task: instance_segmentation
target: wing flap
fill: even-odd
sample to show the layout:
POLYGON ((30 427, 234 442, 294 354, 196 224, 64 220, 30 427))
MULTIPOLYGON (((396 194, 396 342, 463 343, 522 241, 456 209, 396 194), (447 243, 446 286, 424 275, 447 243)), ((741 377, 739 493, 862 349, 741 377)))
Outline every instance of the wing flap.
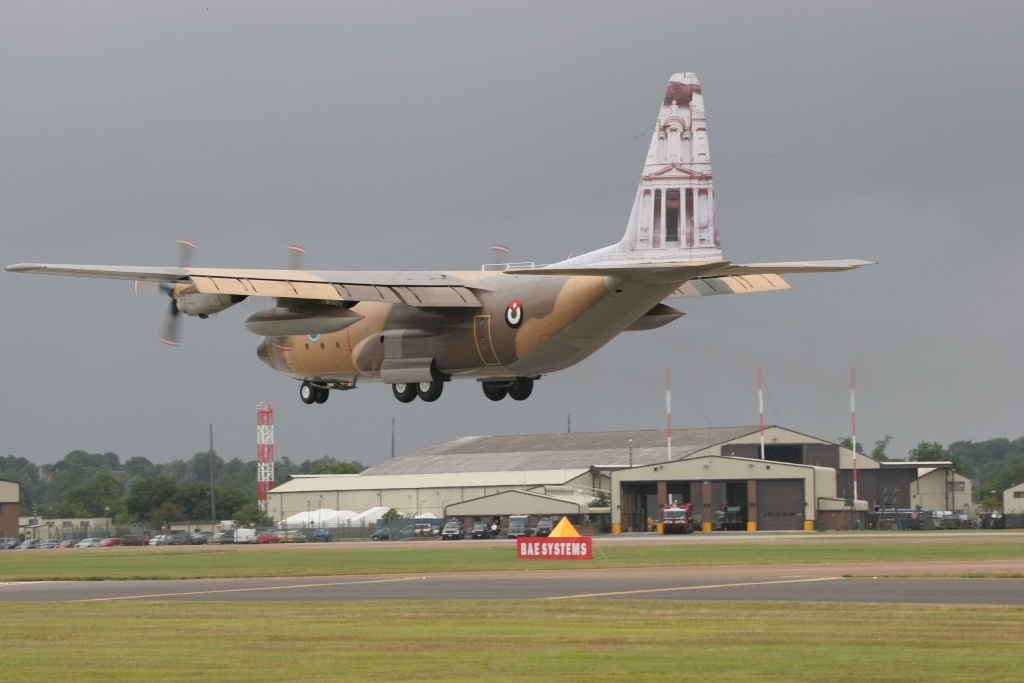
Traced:
POLYGON ((670 294, 667 298, 683 298, 729 294, 760 292, 789 289, 790 285, 780 276, 769 274, 757 275, 739 276, 707 277, 690 280, 670 294))

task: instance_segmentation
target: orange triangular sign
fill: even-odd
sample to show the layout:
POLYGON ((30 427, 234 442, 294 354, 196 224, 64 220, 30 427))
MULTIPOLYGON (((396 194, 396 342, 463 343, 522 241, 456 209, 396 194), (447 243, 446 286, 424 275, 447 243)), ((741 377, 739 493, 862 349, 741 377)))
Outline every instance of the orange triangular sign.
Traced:
POLYGON ((549 537, 556 538, 580 537, 580 535, 567 517, 563 517, 559 523, 554 528, 549 535, 549 537))

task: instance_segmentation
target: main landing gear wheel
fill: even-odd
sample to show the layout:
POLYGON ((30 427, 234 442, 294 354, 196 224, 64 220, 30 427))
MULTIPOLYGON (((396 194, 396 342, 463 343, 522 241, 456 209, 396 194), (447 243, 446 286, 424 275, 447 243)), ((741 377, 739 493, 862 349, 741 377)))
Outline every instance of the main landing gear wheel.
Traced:
POLYGON ((392 385, 392 389, 395 396, 400 402, 408 403, 414 400, 417 395, 417 387, 415 384, 397 383, 392 385))
POLYGON ((529 378, 521 378, 516 379, 508 388, 508 395, 513 399, 517 401, 522 401, 526 399, 531 395, 533 388, 534 380, 529 378))
POLYGON ((303 381, 300 387, 300 398, 306 405, 315 403, 322 404, 329 398, 329 390, 314 385, 307 381, 303 381))
POLYGON ((431 382, 421 382, 416 385, 416 392, 420 399, 426 402, 431 402, 435 401, 441 396, 443 389, 443 381, 433 381, 431 382))
POLYGON ((501 401, 509 392, 509 385, 502 383, 483 382, 482 384, 483 392, 488 399, 494 401, 501 401))

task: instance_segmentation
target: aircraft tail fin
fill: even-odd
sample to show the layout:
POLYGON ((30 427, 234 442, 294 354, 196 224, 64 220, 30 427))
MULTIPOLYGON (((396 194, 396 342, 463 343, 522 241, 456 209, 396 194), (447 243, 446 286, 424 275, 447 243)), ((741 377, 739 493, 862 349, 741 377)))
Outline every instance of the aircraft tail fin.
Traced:
POLYGON ((558 265, 703 261, 721 261, 722 253, 714 197, 704 103, 699 81, 693 73, 678 73, 671 77, 661 104, 638 190, 624 236, 617 244, 564 261, 558 265))

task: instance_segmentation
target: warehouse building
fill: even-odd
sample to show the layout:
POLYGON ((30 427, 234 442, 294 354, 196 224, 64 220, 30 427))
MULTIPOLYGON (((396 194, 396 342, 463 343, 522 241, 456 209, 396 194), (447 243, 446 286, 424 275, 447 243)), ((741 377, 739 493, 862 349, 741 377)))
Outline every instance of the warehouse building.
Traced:
POLYGON ((856 458, 858 500, 854 500, 854 453, 838 445, 776 426, 765 427, 763 436, 757 426, 674 429, 670 443, 665 430, 461 437, 382 462, 357 475, 299 475, 270 491, 268 511, 275 520, 323 509, 358 511, 376 507, 393 508, 407 516, 474 519, 506 518, 509 514, 566 515, 576 524, 598 526, 593 517, 605 514, 612 532, 646 530, 666 503, 690 502, 703 529, 718 529, 726 510, 741 518, 741 528, 749 530, 795 530, 855 528, 866 525, 868 509, 885 504, 906 508, 917 506, 954 510, 970 503, 970 482, 952 472, 952 463, 880 463, 860 453, 856 458))
POLYGON ((9 538, 19 537, 19 521, 21 497, 21 486, 19 482, 6 479, 0 479, 0 537, 9 538))

